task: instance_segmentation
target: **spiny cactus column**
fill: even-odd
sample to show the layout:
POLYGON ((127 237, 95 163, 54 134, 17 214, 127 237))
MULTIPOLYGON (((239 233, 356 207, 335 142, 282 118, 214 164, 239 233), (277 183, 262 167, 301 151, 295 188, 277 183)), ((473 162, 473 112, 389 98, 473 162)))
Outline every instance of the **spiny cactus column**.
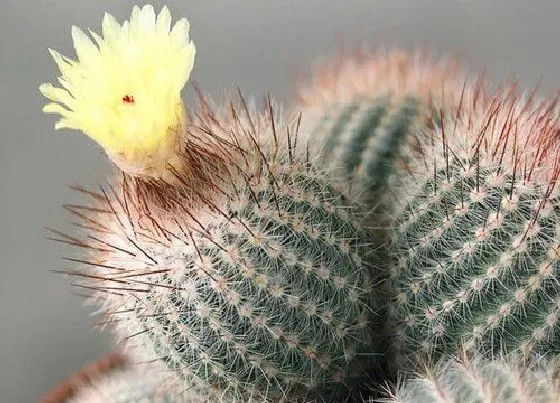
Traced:
POLYGON ((445 122, 441 130, 432 131, 432 139, 423 143, 421 157, 411 163, 410 175, 400 177, 392 186, 400 192, 396 198, 397 214, 391 227, 395 264, 391 271, 391 280, 395 293, 390 322, 396 325, 395 346, 405 360, 420 355, 456 354, 461 343, 468 349, 479 348, 488 353, 514 352, 556 354, 560 352, 560 285, 558 281, 560 264, 560 200, 556 181, 560 172, 560 123, 555 101, 536 101, 519 97, 512 91, 498 93, 483 115, 468 114, 459 119, 445 122))
POLYGON ((194 384, 219 400, 244 402, 286 399, 294 402, 313 392, 328 400, 347 393, 367 368, 367 362, 352 366, 361 356, 369 359, 378 352, 370 337, 377 304, 372 301, 372 238, 360 228, 361 212, 332 187, 333 180, 311 165, 307 145, 294 126, 277 121, 271 101, 264 116, 252 112, 243 98, 225 114, 216 114, 203 98, 199 110, 187 114, 179 95, 193 65, 194 47, 188 37, 188 23, 183 18, 171 29, 169 12, 165 7, 157 16, 151 6, 133 9, 130 22, 120 25, 109 15, 103 21, 103 38, 94 35, 97 46, 77 28, 72 30, 79 63, 52 53, 61 70, 63 89, 45 83, 40 89, 52 102, 44 110, 62 115, 57 127, 78 128, 102 145, 118 168, 116 178, 98 192, 83 191, 93 199, 90 205, 69 207, 86 231, 85 240, 60 234, 64 240, 91 253, 83 258, 70 258, 86 267, 68 273, 88 280, 80 286, 95 291, 92 299, 136 361, 147 363, 150 370, 182 391, 194 384))
POLYGON ((335 176, 339 176, 349 184, 351 194, 355 194, 362 203, 374 203, 380 199, 380 191, 384 190, 388 175, 392 171, 393 161, 407 139, 406 137, 419 114, 419 100, 412 95, 400 100, 390 94, 370 99, 362 98, 343 104, 333 104, 326 110, 325 114, 311 133, 311 139, 324 139, 319 164, 331 170, 335 176))
MULTIPOLYGON (((157 221, 157 228, 134 230, 142 227, 131 213, 119 208, 128 196, 123 194, 96 207, 109 213, 97 214, 95 221, 105 225, 110 232, 96 231, 89 234, 101 241, 91 246, 111 245, 112 251, 95 255, 102 261, 92 275, 101 280, 90 285, 102 290, 109 289, 123 296, 107 298, 103 292, 96 294, 110 318, 116 322, 119 336, 134 345, 134 353, 147 360, 157 358, 182 379, 197 382, 222 392, 224 399, 257 400, 286 397, 292 389, 312 390, 318 388, 336 389, 346 382, 352 382, 354 374, 345 372, 359 353, 369 352, 370 297, 371 287, 368 262, 372 240, 359 228, 356 208, 344 200, 319 173, 294 160, 274 160, 274 154, 262 148, 263 156, 230 175, 231 184, 222 189, 225 194, 194 210, 164 214, 157 221), (150 350, 154 357, 145 356, 150 350)), ((245 150, 252 159, 256 150, 245 150)), ((130 210, 137 207, 129 202, 130 210)))
MULTIPOLYGON (((309 166, 304 150, 287 143, 285 138, 251 146, 257 135, 245 136, 257 120, 251 117, 243 124, 240 120, 220 129, 215 115, 195 124, 202 130, 192 136, 201 136, 211 130, 217 138, 232 132, 242 148, 230 154, 232 165, 222 179, 216 178, 215 189, 195 190, 199 204, 195 208, 190 199, 166 198, 167 187, 153 190, 157 195, 145 194, 126 177, 117 185, 94 195, 95 205, 82 208, 84 224, 88 229, 88 243, 74 243, 92 250, 93 254, 82 261, 91 268, 70 273, 90 279, 83 286, 96 290, 94 299, 138 362, 157 362, 162 374, 174 379, 179 390, 191 382, 226 401, 259 401, 285 398, 292 402, 313 391, 328 399, 346 393, 353 383, 358 382, 368 364, 356 363, 361 353, 368 359, 380 352, 369 335, 376 304, 372 302, 371 271, 372 238, 360 228, 361 213, 339 193, 335 191, 325 175, 309 166), (172 204, 164 209, 154 201, 162 199, 172 204)), ((273 139, 272 131, 282 126, 269 120, 267 128, 260 125, 260 136, 273 139)))
POLYGON ((482 82, 472 86, 465 86, 466 80, 456 64, 445 60, 437 61, 420 52, 409 54, 396 50, 389 52, 379 51, 375 54, 347 56, 338 62, 318 70, 314 75, 312 85, 299 90, 300 102, 298 106, 303 113, 302 130, 321 156, 317 164, 334 173, 334 177, 344 177, 345 190, 355 199, 363 203, 368 210, 376 209, 369 222, 373 226, 379 226, 388 213, 380 205, 387 202, 387 181, 396 168, 405 173, 408 157, 417 151, 416 137, 408 135, 418 127, 430 127, 441 118, 441 108, 452 115, 460 110, 470 110, 485 97, 482 82))
POLYGON ((404 382, 391 394, 391 398, 380 400, 387 403, 430 403, 434 402, 447 403, 553 403, 560 401, 560 367, 557 360, 539 362, 530 367, 526 367, 524 363, 517 362, 513 359, 492 361, 476 358, 460 362, 450 359, 443 362, 434 369, 428 369, 424 372, 404 382))

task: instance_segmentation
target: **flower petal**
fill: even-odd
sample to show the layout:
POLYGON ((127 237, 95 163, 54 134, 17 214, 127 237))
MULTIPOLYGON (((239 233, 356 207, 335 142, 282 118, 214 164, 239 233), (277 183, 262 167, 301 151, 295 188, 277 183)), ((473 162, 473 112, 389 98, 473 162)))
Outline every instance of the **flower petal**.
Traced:
POLYGON ((73 120, 67 119, 60 119, 55 125, 55 130, 57 130, 65 128, 71 129, 78 130, 81 128, 79 123, 73 120))
POLYGON ((82 64, 86 65, 94 63, 97 59, 99 55, 99 50, 86 34, 79 28, 73 25, 71 31, 75 49, 79 60, 82 64))
POLYGON ((180 54, 179 52, 180 58, 185 62, 181 65, 182 67, 181 72, 177 74, 177 77, 181 79, 180 83, 178 83, 175 85, 183 87, 189 78, 194 65, 194 61, 196 53, 196 49, 195 44, 191 42, 187 47, 181 49, 180 54))
POLYGON ((139 23, 140 17, 140 9, 136 4, 133 8, 130 19, 129 20, 129 28, 131 32, 137 32, 138 30, 139 23))
POLYGON ((155 26, 155 13, 154 9, 152 5, 145 5, 142 9, 139 18, 139 26, 140 30, 144 31, 148 31, 150 32, 154 30, 155 26))
POLYGON ((183 46, 189 44, 189 36, 190 24, 186 18, 183 18, 178 21, 174 25, 170 34, 171 39, 173 43, 174 43, 178 46, 183 46))
POLYGON ((55 87, 50 83, 44 83, 39 86, 40 92, 47 98, 53 101, 63 103, 71 98, 69 92, 63 89, 55 87))
POLYGON ((102 23, 102 32, 104 40, 110 45, 114 43, 121 33, 121 29, 122 29, 120 25, 117 21, 111 14, 105 13, 102 23))
POLYGON ((160 34, 165 35, 169 33, 171 25, 171 15, 169 10, 165 5, 161 10, 157 17, 156 24, 156 31, 160 34))
POLYGON ((57 51, 49 48, 49 52, 57 65, 62 74, 65 75, 69 73, 73 66, 73 63, 74 62, 62 55, 57 51))
POLYGON ((59 114, 64 117, 68 117, 72 112, 61 105, 53 102, 48 104, 44 106, 42 110, 44 113, 53 114, 59 114))

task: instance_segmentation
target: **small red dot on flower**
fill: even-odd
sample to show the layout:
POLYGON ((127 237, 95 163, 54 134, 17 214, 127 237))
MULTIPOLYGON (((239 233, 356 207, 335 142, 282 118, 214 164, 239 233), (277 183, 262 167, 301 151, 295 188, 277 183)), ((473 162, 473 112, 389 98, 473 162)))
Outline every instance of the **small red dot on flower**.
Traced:
POLYGON ((134 102, 134 97, 131 95, 126 95, 122 97, 122 101, 126 103, 134 103, 135 101, 134 102))

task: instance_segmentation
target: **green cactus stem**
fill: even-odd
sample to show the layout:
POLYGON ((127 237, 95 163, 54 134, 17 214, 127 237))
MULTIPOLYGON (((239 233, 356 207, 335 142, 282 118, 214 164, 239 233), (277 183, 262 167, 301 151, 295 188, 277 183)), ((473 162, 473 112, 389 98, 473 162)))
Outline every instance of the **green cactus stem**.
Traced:
POLYGON ((376 316, 376 304, 372 301, 373 241, 369 234, 361 229, 359 208, 334 189, 330 178, 310 164, 304 144, 296 145, 295 124, 283 126, 275 119, 272 105, 264 118, 251 113, 243 101, 245 114, 234 110, 229 117, 219 117, 206 107, 188 136, 211 136, 215 143, 228 144, 222 160, 229 164, 222 177, 215 175, 214 187, 197 191, 196 204, 177 195, 167 197, 164 186, 145 193, 146 184, 133 183, 125 176, 101 192, 93 193, 94 206, 71 210, 80 216, 87 231, 88 243, 72 242, 92 251, 84 269, 70 273, 89 279, 83 286, 94 289, 93 301, 112 323, 120 340, 128 346, 132 356, 162 370, 180 388, 193 383, 226 401, 263 401, 283 399, 292 401, 312 393, 327 399, 347 393, 352 384, 359 381, 367 364, 352 365, 363 359, 371 360, 379 351, 370 335, 376 316))
POLYGON ((368 212, 367 224, 373 228, 383 227, 392 213, 393 201, 388 196, 388 182, 392 175, 406 173, 409 158, 419 147, 417 133, 422 129, 431 128, 442 120, 442 111, 453 116, 461 111, 469 111, 481 104, 485 97, 484 83, 480 80, 470 86, 466 85, 467 80, 462 70, 451 60, 437 60, 422 52, 408 53, 394 50, 389 52, 379 51, 372 54, 350 55, 330 65, 323 66, 315 72, 310 86, 299 88, 300 102, 298 106, 303 113, 302 125, 306 134, 320 156, 316 165, 329 171, 333 177, 343 179, 343 191, 366 208, 368 212))
POLYGON ((390 230, 395 263, 390 273, 396 301, 390 307, 391 322, 396 325, 395 346, 405 360, 426 354, 432 358, 441 354, 456 354, 461 343, 468 349, 481 348, 484 353, 558 354, 560 350, 560 285, 558 281, 560 264, 560 200, 556 181, 560 172, 560 124, 555 101, 540 101, 520 97, 512 90, 498 93, 482 115, 472 114, 445 123, 441 129, 432 131, 432 140, 426 143, 410 166, 410 174, 394 180, 396 214, 390 230))
POLYGON ((356 195, 357 199, 366 204, 374 203, 382 198, 380 192, 386 189, 388 174, 393 171, 394 162, 419 114, 419 100, 413 96, 408 96, 401 100, 387 95, 371 99, 363 98, 344 104, 331 105, 310 136, 315 139, 324 138, 324 147, 320 159, 320 165, 332 171, 334 175, 343 178, 350 185, 350 193, 356 195))

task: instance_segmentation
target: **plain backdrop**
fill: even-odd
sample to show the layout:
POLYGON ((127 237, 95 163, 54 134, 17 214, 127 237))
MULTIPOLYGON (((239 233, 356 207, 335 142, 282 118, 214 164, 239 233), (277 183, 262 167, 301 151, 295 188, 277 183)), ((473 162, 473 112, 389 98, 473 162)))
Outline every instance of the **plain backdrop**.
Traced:
MULTIPOLYGON (((36 402, 42 393, 85 363, 111 349, 110 337, 91 328, 94 321, 81 299, 73 294, 68 279, 51 271, 72 268, 61 257, 70 252, 61 245, 47 240, 46 226, 70 231, 69 218, 60 205, 80 199, 66 185, 74 183, 95 187, 110 170, 106 157, 94 143, 80 133, 69 131, 54 132, 55 117, 41 114, 43 100, 36 88, 43 81, 54 82, 58 72, 47 51, 50 46, 74 57, 69 28, 73 24, 99 32, 103 13, 108 10, 121 21, 129 15, 133 2, 121 0, 105 1, 65 0, 0 0, 0 403, 36 402)), ((187 16, 192 23, 191 35, 197 46, 197 58, 192 77, 204 89, 218 99, 223 95, 223 88, 241 87, 245 93, 261 97, 269 91, 281 101, 288 102, 294 98, 295 79, 308 76, 310 65, 333 54, 341 41, 350 48, 365 44, 372 46, 428 47, 438 54, 459 53, 472 69, 485 69, 489 78, 496 83, 514 76, 525 86, 538 84, 544 93, 559 91, 560 49, 560 1, 500 0, 459 1, 397 0, 176 0, 167 2, 174 17, 187 16)), ((186 99, 192 97, 192 88, 187 88, 186 99)), ((158 1, 153 3, 158 10, 164 4, 158 1)))

